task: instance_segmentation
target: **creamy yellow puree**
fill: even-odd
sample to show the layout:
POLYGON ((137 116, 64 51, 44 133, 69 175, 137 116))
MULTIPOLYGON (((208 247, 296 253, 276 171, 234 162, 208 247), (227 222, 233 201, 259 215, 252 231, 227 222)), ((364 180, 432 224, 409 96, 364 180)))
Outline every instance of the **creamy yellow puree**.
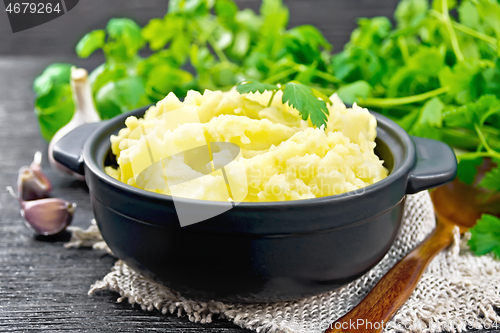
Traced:
POLYGON ((228 201, 228 190, 241 201, 276 201, 305 199, 337 194, 365 187, 387 177, 387 171, 374 151, 376 134, 376 119, 365 109, 355 105, 348 109, 335 95, 330 98, 334 105, 328 105, 329 115, 326 129, 313 127, 310 121, 304 121, 295 109, 281 102, 281 91, 274 98, 271 106, 267 106, 272 93, 240 94, 234 90, 226 92, 206 90, 203 94, 190 90, 182 103, 172 92, 146 112, 144 118, 129 117, 117 136, 111 136, 111 151, 117 158, 119 168, 106 167, 107 174, 127 184, 161 193, 190 198, 228 201), (204 145, 208 142, 232 142, 241 148, 241 154, 225 168, 227 180, 219 169, 207 175, 194 170, 177 158, 171 161, 178 173, 178 180, 175 189, 161 184, 166 179, 159 168, 148 167, 152 160, 158 161, 186 150, 204 145), (147 187, 142 179, 147 178, 147 187))

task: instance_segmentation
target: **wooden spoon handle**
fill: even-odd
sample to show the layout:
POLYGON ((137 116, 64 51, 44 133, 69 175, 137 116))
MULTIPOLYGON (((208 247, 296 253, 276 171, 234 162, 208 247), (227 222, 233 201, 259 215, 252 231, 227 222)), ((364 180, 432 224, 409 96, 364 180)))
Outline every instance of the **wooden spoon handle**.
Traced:
POLYGON ((325 333, 356 332, 374 333, 382 331, 387 323, 401 306, 406 302, 413 292, 417 284, 429 263, 439 252, 451 244, 453 240, 453 230, 454 226, 450 223, 442 222, 438 222, 436 229, 423 242, 400 261, 387 273, 381 279, 367 296, 354 308, 344 316, 331 324, 325 333))

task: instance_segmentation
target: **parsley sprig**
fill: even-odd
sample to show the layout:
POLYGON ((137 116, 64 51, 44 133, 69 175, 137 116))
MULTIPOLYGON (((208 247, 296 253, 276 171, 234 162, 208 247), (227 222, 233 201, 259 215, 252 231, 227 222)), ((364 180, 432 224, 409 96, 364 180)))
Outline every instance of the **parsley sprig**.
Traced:
MULTIPOLYGON (((242 80, 264 81, 270 84, 286 83, 293 80, 320 89, 327 89, 330 94, 340 81, 332 74, 329 67, 332 46, 318 29, 310 24, 288 28, 289 12, 282 0, 263 0, 259 10, 255 11, 248 8, 238 8, 237 2, 232 0, 171 0, 168 4, 168 12, 162 17, 152 19, 143 27, 127 18, 112 19, 105 28, 89 32, 77 43, 76 52, 79 57, 86 58, 100 52, 104 53, 105 62, 91 73, 90 78, 95 105, 103 120, 127 111, 159 101, 172 91, 181 99, 190 90, 228 90, 242 80)), ((47 140, 71 119, 74 109, 68 73, 69 63, 48 67, 35 85, 36 99, 36 110, 42 135, 47 140)))
POLYGON ((306 85, 294 81, 281 85, 275 85, 254 81, 245 81, 238 84, 236 88, 239 93, 263 93, 270 90, 272 94, 267 106, 270 106, 276 94, 279 90, 283 91, 282 100, 282 104, 287 104, 297 110, 301 115, 303 120, 307 120, 310 119, 312 124, 319 128, 323 125, 326 129, 329 112, 326 104, 333 104, 326 95, 318 90, 306 85))
MULTIPOLYGON (((492 200, 500 196, 500 2, 495 0, 401 0, 394 14, 395 26, 388 17, 360 18, 357 27, 343 50, 331 58, 331 72, 339 80, 337 93, 344 102, 357 104, 380 112, 393 119, 412 135, 441 140, 451 145, 455 150, 459 161, 458 178, 492 200), (491 164, 488 160, 493 161, 493 167, 482 175, 482 166, 491 164)), ((484 254, 481 244, 497 251, 500 256, 500 221, 492 215, 484 215, 472 232, 471 248, 478 254, 484 254)), ((498 214, 498 210, 490 210, 491 214, 498 214)))
MULTIPOLYGON (((331 63, 332 73, 341 81, 337 94, 346 102, 354 102, 382 113, 395 120, 412 135, 441 140, 451 145, 455 150, 459 161, 458 178, 463 182, 478 189, 492 197, 500 194, 500 2, 495 0, 400 0, 394 15, 396 26, 386 17, 364 18, 358 19, 358 28, 352 33, 350 41, 341 52, 333 56, 331 63), (493 166, 477 183, 479 166, 486 165, 485 159, 493 161, 493 166)), ((491 233, 496 232, 493 216, 485 215, 478 223, 478 228, 492 228, 491 233)), ((472 230, 472 242, 478 244, 485 239, 481 234, 472 230)), ((500 249, 500 237, 495 239, 500 249)))
POLYGON ((484 214, 477 222, 476 226, 471 230, 471 238, 468 243, 472 251, 477 255, 483 255, 491 252, 495 255, 497 259, 500 259, 500 219, 492 215, 484 214))

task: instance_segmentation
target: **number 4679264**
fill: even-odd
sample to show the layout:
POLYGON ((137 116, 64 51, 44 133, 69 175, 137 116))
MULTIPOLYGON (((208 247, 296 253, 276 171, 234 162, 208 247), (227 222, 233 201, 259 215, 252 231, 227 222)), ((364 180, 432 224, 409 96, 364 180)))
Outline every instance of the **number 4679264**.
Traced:
POLYGON ((61 11, 59 2, 54 6, 50 3, 46 3, 24 2, 22 3, 9 3, 6 8, 6 12, 18 14, 19 13, 26 13, 49 14, 53 12, 60 13, 61 11))

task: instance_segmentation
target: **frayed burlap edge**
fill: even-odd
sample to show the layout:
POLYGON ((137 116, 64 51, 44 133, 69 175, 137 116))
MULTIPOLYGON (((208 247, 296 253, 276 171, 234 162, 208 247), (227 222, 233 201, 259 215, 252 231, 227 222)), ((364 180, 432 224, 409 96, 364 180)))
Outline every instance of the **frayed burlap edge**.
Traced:
MULTIPOLYGON (((215 316, 229 320, 241 327, 259 332, 278 333, 310 333, 323 332, 331 322, 343 315, 358 303, 392 266, 425 238, 435 225, 434 215, 431 202, 427 191, 408 197, 402 230, 386 257, 374 268, 359 279, 340 289, 325 294, 291 302, 252 304, 233 304, 218 302, 202 302, 185 298, 180 294, 165 287, 145 279, 119 260, 112 269, 102 280, 95 283, 88 292, 91 295, 101 290, 110 290, 120 294, 119 302, 126 300, 131 304, 137 304, 145 311, 159 310, 164 314, 168 313, 187 316, 193 322, 210 323, 215 316)), ((456 229, 454 244, 435 258, 423 276, 412 296, 385 327, 384 332, 424 333, 453 332, 463 332, 471 328, 481 329, 495 327, 500 319, 494 308, 500 305, 500 263, 491 256, 475 257, 467 247, 467 234, 461 239, 456 229)), ((103 241, 94 222, 88 230, 72 229, 73 236, 67 247, 91 246, 109 250, 103 241)))

